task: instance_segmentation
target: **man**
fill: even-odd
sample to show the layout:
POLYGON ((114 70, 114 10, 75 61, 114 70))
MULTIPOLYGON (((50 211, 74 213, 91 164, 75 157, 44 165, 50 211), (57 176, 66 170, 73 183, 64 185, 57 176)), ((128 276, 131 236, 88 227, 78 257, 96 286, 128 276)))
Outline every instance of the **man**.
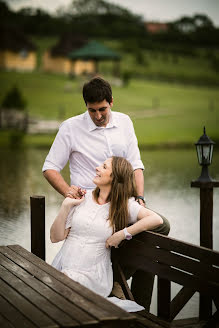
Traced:
MULTIPOLYGON (((140 204, 144 205, 144 180, 143 173, 144 167, 140 157, 137 140, 131 119, 123 113, 110 111, 113 104, 112 90, 110 84, 98 76, 83 86, 83 96, 87 109, 86 113, 70 118, 62 123, 48 155, 43 166, 43 174, 52 186, 61 194, 65 197, 80 198, 85 193, 87 189, 93 189, 95 186, 92 180, 95 175, 95 168, 112 156, 121 156, 126 158, 132 165, 135 177, 137 191, 138 195, 136 199, 140 204), (64 168, 69 160, 71 183, 70 186, 59 173, 64 168)), ((140 282, 136 272, 136 280, 133 274, 133 294, 137 301, 148 309, 150 304, 150 294, 146 301, 144 295, 139 297, 138 294, 148 290, 148 286, 144 287, 145 283, 140 282)), ((153 287, 153 281, 152 283, 151 292, 153 287)))
POLYGON ((61 126, 43 166, 44 175, 51 185, 62 195, 75 198, 81 197, 81 189, 93 189, 95 186, 92 180, 95 174, 95 168, 106 159, 114 155, 125 157, 132 165, 135 172, 136 185, 139 197, 139 203, 144 204, 144 182, 143 171, 144 167, 142 163, 132 122, 127 115, 117 112, 110 112, 113 105, 113 100, 111 87, 109 83, 100 78, 95 78, 84 85, 83 91, 83 95, 87 110, 84 114, 73 117, 65 121, 61 126), (70 186, 63 178, 60 173, 69 159, 71 182, 70 186))

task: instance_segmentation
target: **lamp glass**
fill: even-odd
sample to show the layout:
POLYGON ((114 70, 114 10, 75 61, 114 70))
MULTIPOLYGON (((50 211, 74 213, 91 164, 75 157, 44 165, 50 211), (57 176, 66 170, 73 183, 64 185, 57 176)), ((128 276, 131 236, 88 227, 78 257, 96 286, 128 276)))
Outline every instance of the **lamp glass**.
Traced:
POLYGON ((213 145, 211 144, 197 144, 196 147, 197 151, 197 155, 198 159, 200 165, 210 165, 212 160, 213 150, 213 145))
POLYGON ((200 165, 204 164, 202 162, 202 145, 198 145, 200 144, 196 145, 197 153, 198 160, 200 165))
POLYGON ((213 155, 213 147, 214 147, 212 143, 210 146, 209 160, 210 163, 208 164, 211 164, 213 155))
POLYGON ((210 147, 211 149, 210 145, 203 145, 203 164, 209 165, 210 163, 210 147))

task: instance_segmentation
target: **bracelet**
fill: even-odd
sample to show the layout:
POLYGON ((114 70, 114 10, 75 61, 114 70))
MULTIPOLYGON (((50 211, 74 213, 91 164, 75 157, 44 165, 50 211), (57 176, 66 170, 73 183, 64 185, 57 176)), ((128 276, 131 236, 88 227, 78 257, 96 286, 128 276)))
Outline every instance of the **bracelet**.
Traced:
POLYGON ((137 200, 141 199, 144 203, 145 205, 145 200, 143 196, 136 196, 135 199, 137 200))

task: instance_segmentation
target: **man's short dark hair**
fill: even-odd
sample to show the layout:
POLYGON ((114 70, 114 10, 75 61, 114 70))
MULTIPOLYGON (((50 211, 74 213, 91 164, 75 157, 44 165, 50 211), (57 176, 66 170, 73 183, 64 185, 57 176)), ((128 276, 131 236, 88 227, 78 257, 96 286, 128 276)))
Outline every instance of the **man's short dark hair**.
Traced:
POLYGON ((86 106, 88 102, 90 103, 101 102, 105 100, 109 103, 113 102, 112 101, 112 91, 111 87, 109 83, 103 79, 99 77, 97 77, 92 79, 88 82, 84 84, 83 89, 83 96, 86 106))

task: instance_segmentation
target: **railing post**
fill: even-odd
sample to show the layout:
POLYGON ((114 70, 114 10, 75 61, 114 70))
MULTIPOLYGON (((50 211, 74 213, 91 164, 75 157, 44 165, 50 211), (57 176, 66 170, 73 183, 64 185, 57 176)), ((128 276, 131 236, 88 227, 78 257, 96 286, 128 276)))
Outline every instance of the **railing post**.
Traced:
POLYGON ((158 317, 160 317, 166 320, 170 320, 170 314, 171 294, 171 283, 169 280, 161 278, 158 275, 157 286, 157 313, 158 317))
POLYGON ((33 253, 42 259, 45 260, 45 197, 43 196, 31 196, 30 198, 31 220, 31 252, 33 253))
MULTIPOLYGON (((213 188, 202 188, 201 186, 200 191, 200 246, 206 247, 210 249, 213 249, 213 228, 212 230, 213 224, 213 188)), ((200 293, 199 306, 199 316, 200 320, 204 320, 210 318, 212 315, 212 301, 211 297, 201 294, 200 293)))

